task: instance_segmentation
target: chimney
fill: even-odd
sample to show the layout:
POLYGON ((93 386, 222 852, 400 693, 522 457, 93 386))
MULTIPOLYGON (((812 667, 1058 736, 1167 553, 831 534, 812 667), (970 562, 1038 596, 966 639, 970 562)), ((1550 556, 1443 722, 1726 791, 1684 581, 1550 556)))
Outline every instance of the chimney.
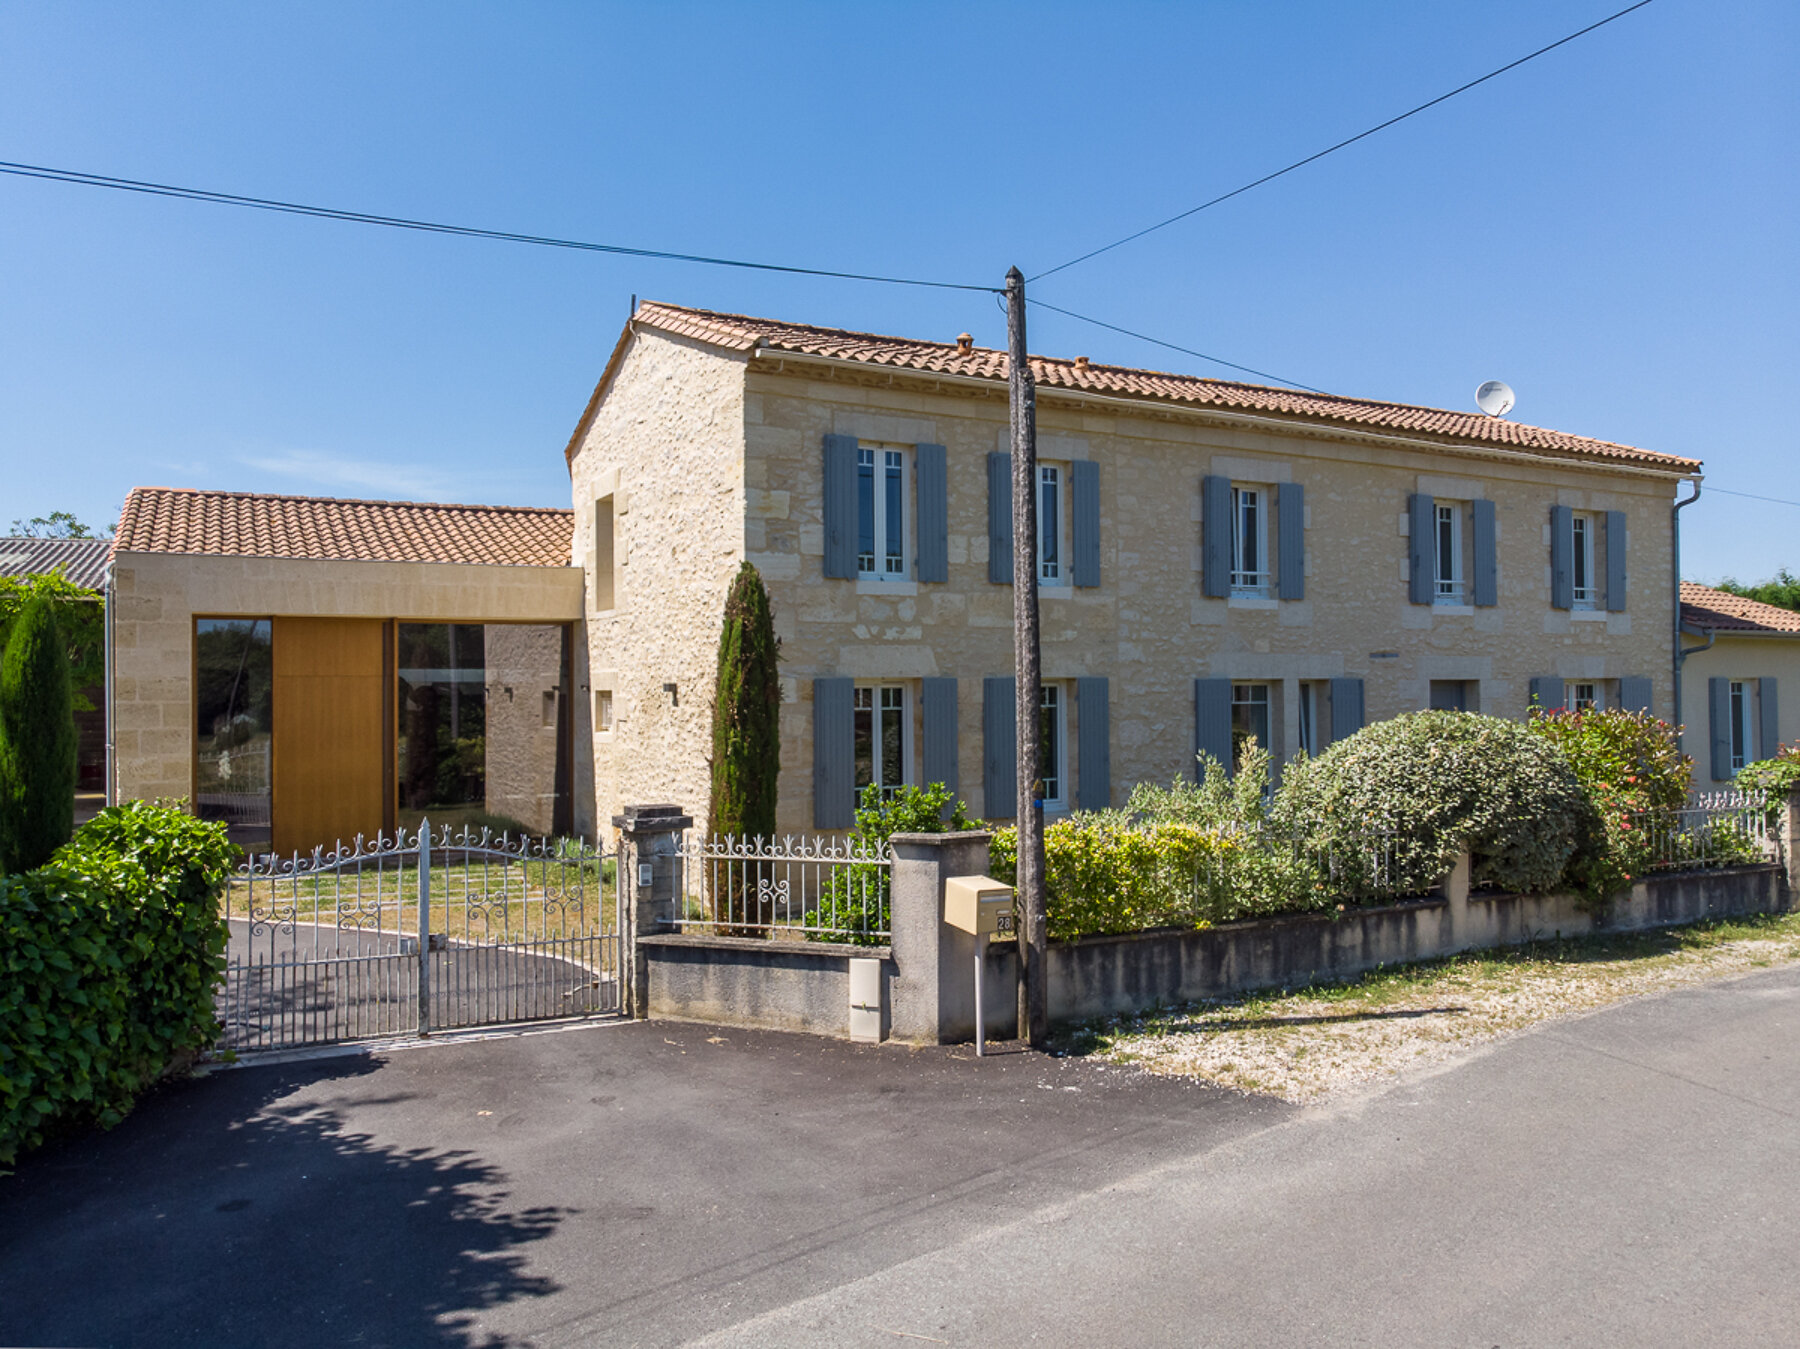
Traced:
POLYGON ((960 354, 968 354, 972 352, 973 339, 971 333, 963 332, 956 338, 956 345, 960 354))
POLYGON ((1089 357, 1084 355, 1080 355, 1075 358, 1074 364, 1077 369, 1084 370, 1089 366, 1089 357))

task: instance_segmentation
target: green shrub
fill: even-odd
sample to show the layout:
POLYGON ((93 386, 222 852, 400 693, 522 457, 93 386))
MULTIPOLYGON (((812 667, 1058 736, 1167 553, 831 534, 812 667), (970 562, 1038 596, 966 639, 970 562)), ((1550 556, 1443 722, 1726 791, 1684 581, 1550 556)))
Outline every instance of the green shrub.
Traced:
POLYGON ((12 627, 33 598, 41 596, 53 603, 58 627, 68 651, 74 707, 78 712, 96 710, 83 691, 102 682, 104 675, 104 653, 105 609, 102 593, 70 583, 61 573, 52 573, 18 577, 0 577, 0 650, 6 646, 12 627))
POLYGON ((86 825, 41 869, 0 878, 0 1166, 8 1165, 56 1129, 87 1123, 109 1128, 125 1115, 137 1093, 183 1056, 204 1049, 218 1038, 213 994, 222 972, 226 932, 217 904, 236 854, 220 824, 200 822, 177 809, 138 803, 106 809, 86 825))
POLYGON ((1734 777, 1734 786, 1745 791, 1767 793, 1771 818, 1780 810, 1785 799, 1800 790, 1800 743, 1779 746, 1774 758, 1747 763, 1734 777))
POLYGON ((30 599, 10 629, 0 667, 0 872, 25 872, 41 865, 71 836, 77 776, 77 732, 74 724, 68 651, 49 596, 39 594, 30 599))
MULTIPOLYGON (((809 940, 846 942, 859 945, 885 945, 891 922, 891 867, 871 860, 833 868, 817 907, 805 912, 806 927, 830 929, 806 933, 809 940)), ((938 833, 975 828, 963 805, 943 782, 924 788, 905 786, 888 796, 877 786, 866 787, 861 794, 850 842, 856 851, 871 857, 891 857, 890 840, 894 833, 938 833)))
POLYGON ((1442 879, 1464 849, 1472 855, 1472 882, 1524 893, 1549 891, 1561 884, 1572 862, 1582 863, 1601 847, 1601 821, 1566 756, 1547 739, 1517 722, 1473 714, 1431 711, 1406 714, 1373 724, 1328 748, 1292 786, 1286 808, 1294 818, 1309 820, 1316 843, 1336 861, 1363 855, 1371 835, 1391 834, 1393 846, 1382 855, 1385 885, 1399 891, 1428 889, 1442 879))
POLYGON ((1692 759, 1679 751, 1674 726, 1642 711, 1586 710, 1534 711, 1527 727, 1537 737, 1555 745, 1569 762, 1587 795, 1601 827, 1595 843, 1571 861, 1568 882, 1592 902, 1603 902, 1626 889, 1655 863, 1658 840, 1673 840, 1691 780, 1692 759))

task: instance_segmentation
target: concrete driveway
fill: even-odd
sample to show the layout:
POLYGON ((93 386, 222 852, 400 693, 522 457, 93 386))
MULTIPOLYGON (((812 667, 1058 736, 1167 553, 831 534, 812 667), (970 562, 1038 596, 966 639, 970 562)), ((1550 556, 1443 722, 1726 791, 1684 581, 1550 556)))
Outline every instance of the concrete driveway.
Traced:
POLYGON ((671 1344, 707 1337, 716 1344, 1791 1345, 1800 1329, 1793 1256, 1800 1234, 1800 972, 1789 968, 1553 1024, 1455 1067, 1348 1106, 1307 1112, 1074 1061, 843 1045, 789 1037, 643 1023, 228 1072, 156 1093, 118 1130, 39 1153, 0 1186, 0 1342, 47 1344, 671 1344))

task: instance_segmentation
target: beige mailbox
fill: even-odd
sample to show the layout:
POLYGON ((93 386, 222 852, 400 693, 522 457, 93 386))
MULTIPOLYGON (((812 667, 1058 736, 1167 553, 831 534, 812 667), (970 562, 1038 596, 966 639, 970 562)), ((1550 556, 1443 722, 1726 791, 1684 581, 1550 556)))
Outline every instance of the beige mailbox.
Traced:
POLYGON ((950 877, 946 882, 945 923, 979 937, 1011 937, 1015 935, 1014 910, 1014 888, 987 876, 950 877))
POLYGON ((1014 899, 1014 888, 987 876, 949 877, 945 883, 944 922, 975 937, 974 971, 976 1050, 978 1056, 985 1054, 984 981, 985 954, 990 938, 997 936, 1010 938, 1016 935, 1014 899))

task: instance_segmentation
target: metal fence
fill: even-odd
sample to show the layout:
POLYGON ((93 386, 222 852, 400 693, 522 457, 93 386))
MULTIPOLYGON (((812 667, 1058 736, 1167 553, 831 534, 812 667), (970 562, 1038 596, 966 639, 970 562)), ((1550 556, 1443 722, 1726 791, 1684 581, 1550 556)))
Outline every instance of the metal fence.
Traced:
POLYGON ((619 1010, 621 954, 616 859, 579 840, 524 838, 422 824, 418 829, 311 853, 253 856, 233 877, 222 902, 229 929, 226 972, 218 1000, 225 1049, 256 1050, 619 1010))
POLYGON ((689 834, 681 843, 672 924, 677 931, 713 935, 834 941, 863 945, 886 944, 890 938, 891 856, 885 846, 827 838, 701 838, 689 834))
POLYGON ((1621 832, 1644 860, 1639 865, 1650 871, 1678 871, 1781 861, 1782 844, 1775 814, 1782 801, 1771 801, 1765 793, 1729 789, 1696 796, 1683 809, 1636 811, 1625 818, 1621 832))

